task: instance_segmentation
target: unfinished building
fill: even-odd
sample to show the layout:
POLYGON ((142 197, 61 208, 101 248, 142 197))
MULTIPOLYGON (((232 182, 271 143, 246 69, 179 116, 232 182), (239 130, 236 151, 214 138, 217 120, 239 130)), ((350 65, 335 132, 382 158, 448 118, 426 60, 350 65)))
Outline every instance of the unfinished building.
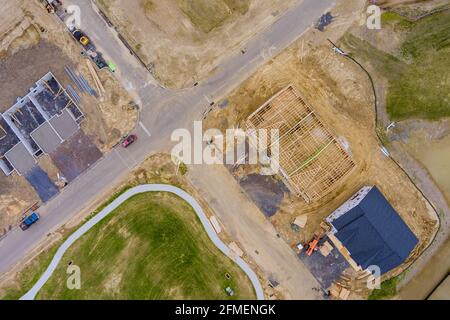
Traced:
POLYGON ((254 130, 266 129, 268 132, 272 129, 279 129, 278 143, 279 147, 279 154, 272 159, 279 159, 277 166, 287 185, 292 192, 302 197, 307 203, 322 198, 330 192, 351 172, 355 165, 351 157, 324 125, 318 117, 293 86, 289 85, 274 96, 249 116, 246 122, 247 129, 254 130))
POLYGON ((62 143, 79 130, 79 124, 84 118, 83 114, 51 72, 48 73, 36 83, 27 95, 22 98, 18 98, 16 103, 0 116, 0 168, 7 176, 14 171, 20 174, 25 174, 34 166, 38 157, 43 153, 50 154, 62 143))
POLYGON ((6 152, 7 152, 20 142, 19 138, 17 136, 8 124, 2 115, 0 115, 0 167, 5 174, 8 174, 14 170, 14 169, 10 163, 5 157, 6 152))
POLYGON ((379 190, 376 186, 365 186, 325 219, 332 228, 328 234, 329 238, 343 255, 355 270, 365 270, 370 266, 379 266, 381 275, 395 268, 404 262, 418 243, 418 239, 379 190))

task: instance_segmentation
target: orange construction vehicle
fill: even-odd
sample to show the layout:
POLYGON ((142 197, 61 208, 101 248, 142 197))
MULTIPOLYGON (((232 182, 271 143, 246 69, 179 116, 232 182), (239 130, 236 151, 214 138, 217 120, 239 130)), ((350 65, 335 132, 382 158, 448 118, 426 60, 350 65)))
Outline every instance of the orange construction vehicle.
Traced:
POLYGON ((308 244, 308 249, 306 253, 308 255, 306 256, 311 256, 312 252, 313 253, 317 246, 319 241, 319 239, 320 238, 316 237, 308 244))

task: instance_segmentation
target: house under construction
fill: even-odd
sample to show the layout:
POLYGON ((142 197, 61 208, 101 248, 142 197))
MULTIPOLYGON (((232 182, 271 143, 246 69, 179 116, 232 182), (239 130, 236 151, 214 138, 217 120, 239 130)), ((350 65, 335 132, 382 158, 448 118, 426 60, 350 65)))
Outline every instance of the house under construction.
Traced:
POLYGON ((34 85, 25 97, 17 99, 17 102, 0 116, 0 170, 9 175, 14 172, 22 175, 30 171, 35 165, 38 157, 43 154, 50 154, 54 151, 65 141, 75 134, 80 128, 80 124, 84 117, 82 112, 50 71, 34 85))
MULTIPOLYGON (((247 118, 246 124, 247 129, 254 130, 264 129, 268 130, 279 129, 279 144, 278 166, 290 190, 300 196, 308 203, 326 195, 336 187, 354 168, 355 164, 347 152, 327 129, 322 122, 293 86, 289 85, 274 96, 247 118)), ((273 151, 269 150, 268 154, 273 151)))

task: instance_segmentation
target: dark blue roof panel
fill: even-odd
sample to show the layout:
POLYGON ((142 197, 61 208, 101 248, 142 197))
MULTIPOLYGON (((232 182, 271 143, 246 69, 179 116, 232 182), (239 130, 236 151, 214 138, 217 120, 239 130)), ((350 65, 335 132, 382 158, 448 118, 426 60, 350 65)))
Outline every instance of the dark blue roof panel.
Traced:
POLYGON ((414 248, 418 241, 416 237, 376 187, 373 187, 359 205, 350 210, 345 214, 332 222, 337 231, 336 236, 349 251, 354 261, 360 265, 364 269, 371 265, 378 265, 383 273, 389 271, 402 263, 409 255, 414 248))

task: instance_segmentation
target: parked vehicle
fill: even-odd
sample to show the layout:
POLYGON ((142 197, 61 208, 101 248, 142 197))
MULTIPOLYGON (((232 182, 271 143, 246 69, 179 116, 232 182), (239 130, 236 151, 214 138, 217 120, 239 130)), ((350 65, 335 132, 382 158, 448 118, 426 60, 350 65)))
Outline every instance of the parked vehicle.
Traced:
POLYGON ((72 34, 76 40, 80 42, 84 47, 87 47, 89 45, 90 41, 86 34, 84 34, 81 30, 75 29, 72 33, 72 34))
POLYGON ((21 222, 20 227, 22 230, 26 230, 32 225, 37 222, 40 218, 40 216, 38 213, 34 212, 32 214, 27 217, 21 222))
POLYGON ((80 43, 84 46, 87 46, 89 44, 89 40, 88 37, 84 36, 83 35, 80 39, 80 43))
POLYGON ((234 292, 231 287, 227 287, 225 290, 229 297, 230 296, 234 296, 234 292))
POLYGON ((122 145, 125 149, 126 148, 136 141, 137 139, 137 135, 133 134, 131 134, 122 141, 122 145))
POLYGON ((117 67, 112 61, 108 61, 108 67, 110 71, 114 73, 116 71, 117 67))

